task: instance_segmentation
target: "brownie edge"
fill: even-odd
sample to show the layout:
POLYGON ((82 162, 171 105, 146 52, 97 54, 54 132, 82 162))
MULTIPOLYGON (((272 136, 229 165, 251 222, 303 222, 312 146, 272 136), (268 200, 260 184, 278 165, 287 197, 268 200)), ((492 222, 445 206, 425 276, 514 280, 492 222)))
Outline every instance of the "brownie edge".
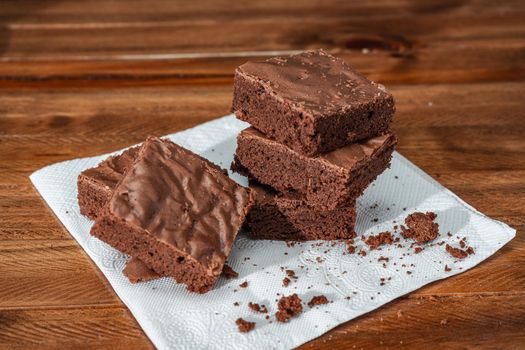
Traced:
POLYGON ((253 201, 253 196, 250 190, 242 187, 229 178, 223 170, 201 157, 169 141, 155 138, 148 138, 140 149, 133 165, 126 173, 117 186, 106 208, 93 227, 90 233, 127 254, 139 259, 160 275, 174 277, 178 282, 187 284, 188 290, 201 293, 208 291, 221 273, 225 260, 230 252, 235 238, 253 201))

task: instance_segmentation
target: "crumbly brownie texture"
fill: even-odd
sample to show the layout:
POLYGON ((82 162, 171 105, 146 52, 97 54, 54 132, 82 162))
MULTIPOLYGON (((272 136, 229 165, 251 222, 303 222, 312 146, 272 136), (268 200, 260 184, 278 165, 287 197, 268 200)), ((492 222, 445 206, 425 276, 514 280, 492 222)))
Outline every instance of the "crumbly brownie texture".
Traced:
POLYGON ((448 244, 446 244, 445 248, 448 253, 452 256, 458 259, 463 259, 467 257, 469 255, 474 254, 474 249, 471 247, 466 247, 468 248, 464 250, 462 249, 453 247, 448 244))
POLYGON ((257 303, 249 302, 248 307, 254 311, 260 313, 268 313, 268 310, 265 305, 261 305, 257 303))
POLYGON ((376 235, 372 235, 366 238, 365 242, 371 250, 377 249, 382 245, 388 244, 389 245, 393 243, 394 239, 391 233, 387 231, 383 231, 376 235))
POLYGON ((401 233, 403 237, 416 240, 417 244, 423 244, 431 241, 435 239, 439 234, 439 226, 437 223, 433 222, 437 216, 435 213, 431 212, 424 213, 420 212, 416 212, 411 214, 405 219, 405 223, 407 227, 402 226, 402 229, 401 233))
POLYGON ((228 177, 223 170, 201 157, 169 141, 156 138, 148 138, 139 150, 134 163, 117 186, 103 213, 91 230, 91 234, 124 252, 138 258, 160 275, 173 277, 179 282, 185 283, 190 291, 203 293, 209 290, 220 275, 226 258, 229 254, 234 240, 253 201, 250 191, 240 186, 228 177))
POLYGON ((328 152, 354 142, 382 134, 387 131, 395 110, 394 99, 382 85, 372 82, 357 72, 342 60, 321 50, 305 52, 297 55, 272 58, 262 62, 248 62, 237 68, 235 74, 232 110, 239 119, 246 121, 262 132, 302 154, 310 156, 328 152))
POLYGON ((354 227, 356 219, 356 209, 355 202, 349 206, 344 206, 331 210, 323 211, 310 207, 300 195, 296 194, 283 195, 274 191, 270 188, 251 181, 250 186, 254 191, 256 199, 255 203, 247 215, 246 226, 251 237, 257 239, 288 240, 294 241, 348 239, 355 237, 354 227))
POLYGON ((299 298, 297 294, 294 294, 289 296, 281 298, 278 302, 278 311, 275 316, 276 316, 277 321, 284 323, 289 321, 293 317, 299 314, 303 311, 302 302, 300 298, 299 298))
POLYGON ((124 151, 121 155, 112 156, 101 162, 97 167, 88 169, 84 171, 79 175, 77 180, 78 192, 78 202, 81 214, 95 221, 102 210, 111 197, 116 186, 123 176, 124 172, 132 165, 139 147, 135 147, 124 151))
POLYGON ((372 181, 388 167, 394 149, 397 143, 395 135, 390 133, 344 147, 329 153, 316 157, 305 157, 286 146, 268 138, 258 131, 251 127, 242 131, 237 138, 237 149, 231 169, 236 171, 284 193, 297 192, 304 195, 309 204, 320 210, 329 210, 344 206, 353 206, 356 199, 372 181))
POLYGON ((236 323, 238 327, 240 332, 244 333, 249 332, 255 328, 255 322, 253 322, 245 321, 244 319, 240 318, 239 317, 236 321, 236 323))
POLYGON ((131 258, 129 262, 128 262, 123 270, 123 273, 128 279, 131 283, 137 283, 149 281, 160 278, 161 276, 145 264, 140 260, 136 258, 131 258))
POLYGON ((329 302, 325 295, 318 295, 320 296, 315 296, 308 302, 308 306, 312 308, 313 307, 317 305, 321 305, 326 304, 329 302))

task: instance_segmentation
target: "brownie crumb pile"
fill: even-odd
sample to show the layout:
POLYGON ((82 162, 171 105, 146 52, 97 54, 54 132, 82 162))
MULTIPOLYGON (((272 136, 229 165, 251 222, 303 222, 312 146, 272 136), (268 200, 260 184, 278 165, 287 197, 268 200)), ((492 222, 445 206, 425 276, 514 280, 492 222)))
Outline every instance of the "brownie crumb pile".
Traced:
POLYGON ((300 298, 299 298, 297 294, 291 294, 293 295, 282 297, 278 302, 278 311, 275 316, 276 316, 277 321, 284 323, 288 322, 291 318, 299 314, 303 311, 302 302, 300 298))
POLYGON ((379 246, 387 244, 391 245, 394 241, 394 239, 391 233, 387 231, 380 233, 376 235, 372 235, 367 238, 366 238, 365 242, 371 250, 377 249, 379 246))
POLYGON ((236 323, 238 327, 240 332, 244 333, 249 332, 255 328, 255 322, 250 322, 245 320, 241 318, 236 319, 236 323))
POLYGON ((308 306, 312 308, 313 307, 317 305, 321 305, 326 304, 329 302, 325 295, 318 295, 320 296, 315 296, 308 302, 308 306))
POLYGON ((429 242, 433 240, 438 236, 439 232, 439 225, 433 221, 437 217, 435 213, 431 212, 424 213, 418 212, 409 215, 405 220, 406 227, 402 225, 402 236, 409 239, 413 239, 419 244, 423 244, 429 242))

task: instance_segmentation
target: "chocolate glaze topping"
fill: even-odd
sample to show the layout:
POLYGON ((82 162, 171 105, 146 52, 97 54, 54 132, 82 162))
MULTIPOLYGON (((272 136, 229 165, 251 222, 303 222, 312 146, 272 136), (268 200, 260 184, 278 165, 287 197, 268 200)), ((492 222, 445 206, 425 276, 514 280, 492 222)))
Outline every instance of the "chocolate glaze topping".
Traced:
MULTIPOLYGON (((389 132, 389 133, 366 140, 345 146, 336 150, 314 158, 318 158, 325 161, 330 164, 347 169, 350 169, 359 164, 368 160, 374 153, 387 148, 398 142, 394 134, 389 132)), ((267 138, 264 135, 254 128, 250 127, 240 132, 248 136, 267 138)), ((310 158, 299 154, 297 156, 299 157, 310 158)), ((273 143, 277 141, 269 141, 273 143)))
POLYGON ((141 228, 165 243, 176 247, 200 262, 210 270, 219 274, 241 224, 239 220, 246 204, 250 202, 250 195, 248 191, 231 180, 222 170, 195 154, 169 141, 156 138, 148 138, 141 149, 133 166, 118 185, 109 204, 109 212, 130 224, 141 228))
POLYGON ((322 50, 314 50, 291 56, 271 58, 261 62, 247 62, 236 69, 250 76, 278 97, 288 101, 297 107, 305 109, 311 113, 316 118, 325 116, 332 112, 343 111, 353 105, 370 102, 375 99, 382 99, 390 95, 383 86, 370 81, 365 77, 354 70, 342 60, 331 55, 322 50))
POLYGON ((125 151, 120 155, 112 156, 103 161, 96 167, 85 170, 82 174, 86 177, 103 184, 109 188, 113 189, 121 179, 126 169, 132 165, 139 148, 140 147, 134 147, 125 151))

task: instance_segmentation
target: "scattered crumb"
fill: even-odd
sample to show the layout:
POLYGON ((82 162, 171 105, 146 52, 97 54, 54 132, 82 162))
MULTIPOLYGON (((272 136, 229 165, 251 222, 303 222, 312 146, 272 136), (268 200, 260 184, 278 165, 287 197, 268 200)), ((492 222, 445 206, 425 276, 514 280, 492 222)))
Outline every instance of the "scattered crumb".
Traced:
POLYGON ((277 321, 285 323, 289 321, 293 317, 299 314, 303 311, 303 306, 302 308, 301 300, 296 293, 289 296, 281 298, 278 302, 278 312, 276 313, 276 317, 277 321))
POLYGON ((445 272, 449 272, 453 270, 449 267, 447 266, 449 265, 445 265, 445 269, 444 267, 445 272))
POLYGON ((438 216, 432 212, 423 213, 419 212, 415 212, 407 216, 405 220, 406 227, 402 226, 402 231, 401 233, 403 237, 416 240, 417 243, 421 244, 429 242, 435 239, 439 234, 439 225, 433 221, 438 216))
POLYGON ((283 280, 283 286, 286 287, 290 284, 291 280, 287 277, 286 276, 283 280))
POLYGON ((378 258, 378 262, 385 261, 385 262, 389 262, 389 258, 387 257, 381 256, 378 258))
POLYGON ((249 282, 245 281, 239 285, 239 287, 244 288, 248 287, 248 283, 249 282))
POLYGON ((225 264, 224 265, 222 273, 222 274, 225 278, 230 279, 237 278, 239 274, 230 267, 229 265, 225 264))
POLYGON ((295 274, 294 270, 292 270, 288 269, 290 270, 285 270, 286 273, 288 277, 295 279, 299 278, 295 275, 295 274))
POLYGON ((239 306, 240 305, 239 302, 234 302, 233 305, 235 306, 239 306))
POLYGON ((255 322, 248 322, 241 318, 236 319, 236 323, 238 327, 240 332, 244 333, 249 332, 255 328, 255 322))
POLYGON ((365 252, 362 248, 358 254, 364 257, 365 256, 367 255, 366 250, 365 252))
POLYGON ((419 247, 415 247, 414 252, 416 254, 418 254, 423 251, 423 248, 419 247))
POLYGON ((447 244, 446 244, 445 248, 448 253, 452 256, 458 259, 462 259, 466 258, 469 254, 474 254, 474 249, 471 247, 469 247, 465 250, 459 248, 455 248, 447 244))
POLYGON ((268 313, 266 306, 262 305, 260 305, 256 303, 249 302, 248 307, 254 311, 261 313, 268 313))
POLYGON ((320 296, 315 296, 308 302, 308 306, 312 308, 313 306, 326 304, 329 302, 325 295, 318 295, 320 296))
POLYGON ((392 244, 394 240, 392 235, 389 231, 384 231, 374 236, 374 235, 369 236, 365 241, 365 242, 369 247, 371 250, 376 249, 381 245, 388 244, 392 244))

